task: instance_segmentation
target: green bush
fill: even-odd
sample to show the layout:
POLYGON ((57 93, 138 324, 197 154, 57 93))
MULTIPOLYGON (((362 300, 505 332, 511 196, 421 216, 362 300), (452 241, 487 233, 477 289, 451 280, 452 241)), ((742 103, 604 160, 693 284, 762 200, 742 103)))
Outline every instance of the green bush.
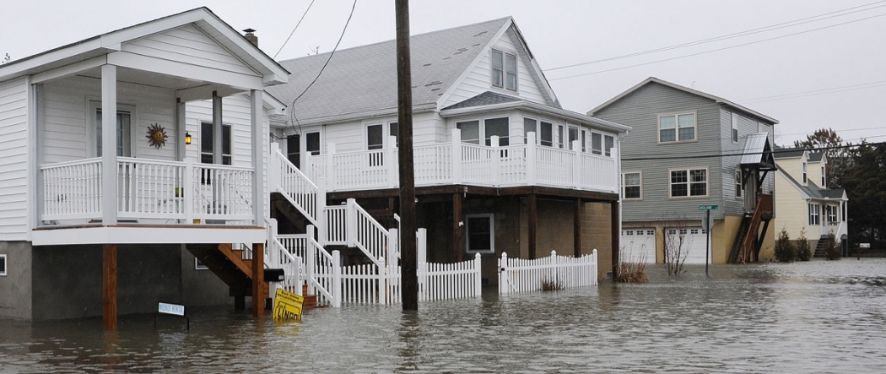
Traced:
POLYGON ((797 258, 800 261, 810 261, 812 257, 813 252, 809 244, 808 240, 805 236, 805 228, 801 232, 800 237, 798 237, 797 242, 796 248, 797 258))
POLYGON ((796 250, 791 242, 789 237, 784 227, 779 234, 775 244, 775 257, 777 261, 782 262, 790 262, 794 261, 797 256, 796 250))

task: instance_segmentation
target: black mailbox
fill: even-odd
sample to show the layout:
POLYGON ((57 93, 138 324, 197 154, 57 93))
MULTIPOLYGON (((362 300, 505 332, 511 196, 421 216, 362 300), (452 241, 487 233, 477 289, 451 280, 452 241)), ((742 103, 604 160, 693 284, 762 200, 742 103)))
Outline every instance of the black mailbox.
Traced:
POLYGON ((265 281, 270 282, 280 282, 284 281, 285 277, 283 269, 264 269, 264 277, 265 281))

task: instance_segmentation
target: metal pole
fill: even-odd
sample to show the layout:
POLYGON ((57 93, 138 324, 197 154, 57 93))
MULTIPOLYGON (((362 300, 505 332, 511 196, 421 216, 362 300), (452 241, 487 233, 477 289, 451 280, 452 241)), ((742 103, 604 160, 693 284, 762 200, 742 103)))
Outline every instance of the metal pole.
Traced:
POLYGON ((706 209, 706 222, 705 220, 706 225, 705 230, 707 235, 706 246, 706 251, 705 272, 706 276, 709 276, 709 266, 708 268, 710 253, 710 239, 711 235, 710 214, 710 209, 706 209))
POLYGON ((400 146, 399 151, 400 215, 400 223, 402 270, 402 298, 403 310, 418 310, 418 295, 416 251, 416 228, 415 195, 413 157, 411 65, 410 61, 409 30, 409 13, 408 0, 395 0, 396 14, 396 32, 398 95, 398 115, 400 146))

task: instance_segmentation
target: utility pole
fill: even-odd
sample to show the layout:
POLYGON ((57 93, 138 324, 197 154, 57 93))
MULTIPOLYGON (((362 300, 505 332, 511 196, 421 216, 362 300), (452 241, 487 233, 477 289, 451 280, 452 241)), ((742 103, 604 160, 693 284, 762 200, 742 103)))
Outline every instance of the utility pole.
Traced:
POLYGON ((412 86, 411 81, 409 14, 408 0, 395 0, 398 95, 399 151, 400 219, 400 247, 401 255, 402 303, 404 311, 413 311, 418 309, 418 289, 416 251, 416 213, 413 156, 412 86))

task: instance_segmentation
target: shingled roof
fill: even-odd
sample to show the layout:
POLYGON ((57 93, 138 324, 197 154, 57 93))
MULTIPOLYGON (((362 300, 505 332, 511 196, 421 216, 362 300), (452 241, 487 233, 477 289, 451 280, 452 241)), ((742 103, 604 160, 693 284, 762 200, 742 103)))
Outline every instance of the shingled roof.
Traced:
MULTIPOLYGON (((396 40, 383 42, 337 51, 315 84, 292 107, 300 121, 306 121, 360 113, 368 113, 397 107, 396 40)), ((410 42, 412 61, 413 106, 434 104, 461 75, 496 34, 512 21, 510 17, 412 36, 410 42)), ((296 59, 280 61, 282 66, 297 74, 291 76, 288 84, 269 88, 270 93, 288 105, 296 98, 315 77, 330 55, 325 53, 296 59)))

